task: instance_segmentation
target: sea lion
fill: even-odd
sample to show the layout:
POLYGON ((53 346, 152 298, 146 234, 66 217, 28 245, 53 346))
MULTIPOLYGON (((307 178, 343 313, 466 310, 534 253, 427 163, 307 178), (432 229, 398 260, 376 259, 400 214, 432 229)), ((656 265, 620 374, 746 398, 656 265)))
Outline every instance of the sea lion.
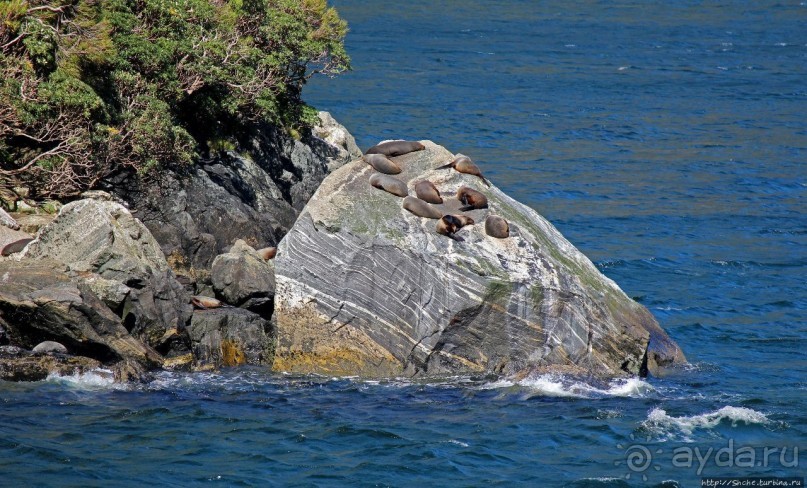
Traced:
POLYGON ((191 303, 195 308, 203 310, 208 309, 219 308, 222 306, 222 302, 219 300, 211 297, 201 296, 193 296, 191 299, 191 303))
POLYGON ((464 239, 454 234, 466 225, 471 225, 475 223, 470 217, 459 215, 444 215, 438 222, 436 226, 436 232, 439 234, 444 235, 458 242, 463 242, 464 239))
POLYGON ((485 230, 488 235, 497 238, 509 238, 509 224, 504 218, 494 215, 488 215, 485 221, 485 230))
POLYGON ((36 345, 32 350, 33 353, 38 354, 48 354, 50 353, 67 354, 68 352, 67 348, 62 344, 54 341, 43 341, 36 345))
POLYGON ((0 255, 4 256, 8 256, 12 254, 20 252, 26 247, 28 243, 32 242, 35 239, 29 238, 23 238, 9 243, 2 247, 2 250, 0 250, 0 255))
POLYGON ((477 176, 490 188, 490 183, 485 179, 477 165, 467 156, 460 154, 458 154, 456 158, 448 164, 439 167, 435 169, 453 168, 460 173, 469 174, 477 176))
POLYGON ((410 141, 399 140, 395 141, 390 141, 381 143, 368 149, 365 154, 380 154, 391 157, 398 156, 412 152, 424 150, 425 146, 421 143, 416 141, 410 141))
POLYGON ((471 217, 463 215, 456 215, 456 214, 452 216, 454 217, 460 222, 461 226, 475 225, 475 222, 471 217))
POLYGON ((482 209, 488 207, 488 201, 485 195, 478 191, 472 189, 468 187, 463 186, 459 188, 456 194, 457 198, 464 206, 459 209, 461 211, 466 211, 474 209, 482 209))
POLYGON ((382 154, 370 154, 362 156, 363 160, 380 173, 389 174, 398 174, 402 171, 399 165, 392 161, 382 154))
POLYGON ((273 259, 276 255, 277 251, 277 247, 268 247, 257 250, 257 252, 263 260, 269 260, 273 259))
POLYGON ((418 198, 406 196, 403 202, 403 208, 417 216, 432 219, 438 219, 442 218, 443 214, 441 211, 430 204, 418 198))
POLYGON ((383 190, 400 197, 406 197, 408 194, 408 190, 406 185, 403 181, 388 175, 378 173, 375 173, 370 177, 369 181, 372 186, 383 190))
POLYGON ((418 198, 426 202, 434 204, 442 204, 443 200, 439 192, 433 183, 427 180, 420 180, 413 185, 418 198))

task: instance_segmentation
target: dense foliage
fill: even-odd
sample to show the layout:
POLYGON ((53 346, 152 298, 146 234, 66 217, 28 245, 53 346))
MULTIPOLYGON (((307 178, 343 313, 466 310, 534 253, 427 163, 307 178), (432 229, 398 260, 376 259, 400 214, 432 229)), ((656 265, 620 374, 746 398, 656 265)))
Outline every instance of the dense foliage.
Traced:
POLYGON ((142 175, 157 174, 161 168, 191 165, 200 151, 219 144, 240 127, 263 121, 296 130, 310 123, 313 110, 301 101, 301 89, 306 80, 315 73, 333 75, 350 67, 343 43, 347 24, 322 0, 11 0, 0 3, 0 187, 27 182, 40 195, 69 196, 92 186, 103 178, 118 171, 134 171, 142 175))

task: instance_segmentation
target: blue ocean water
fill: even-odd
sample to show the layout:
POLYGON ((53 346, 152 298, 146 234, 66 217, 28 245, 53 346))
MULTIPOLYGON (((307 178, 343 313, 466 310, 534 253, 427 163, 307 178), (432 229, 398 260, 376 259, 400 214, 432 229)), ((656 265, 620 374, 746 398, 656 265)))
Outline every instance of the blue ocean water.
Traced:
POLYGON ((20 384, 0 383, 0 485, 116 486, 221 484, 225 486, 451 486, 512 485, 581 487, 698 486, 703 476, 804 476, 807 471, 807 7, 804 2, 654 2, 419 0, 395 4, 340 0, 333 2, 352 27, 347 40, 355 71, 333 80, 314 79, 306 91, 307 100, 348 126, 363 149, 388 138, 428 139, 472 157, 497 186, 542 213, 630 295, 648 307, 686 353, 693 367, 673 376, 590 385, 560 376, 543 376, 516 383, 466 377, 431 383, 288 376, 247 369, 201 374, 162 374, 150 385, 120 388, 95 375, 20 384))

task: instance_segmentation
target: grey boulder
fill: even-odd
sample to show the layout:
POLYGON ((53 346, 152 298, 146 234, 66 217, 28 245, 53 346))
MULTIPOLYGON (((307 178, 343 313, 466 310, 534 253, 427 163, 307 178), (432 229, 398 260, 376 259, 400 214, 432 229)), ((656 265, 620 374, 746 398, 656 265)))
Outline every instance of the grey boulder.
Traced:
POLYGON ((213 369, 225 366, 252 365, 271 365, 272 351, 272 342, 269 322, 256 314, 240 308, 222 308, 194 311, 192 322, 188 329, 194 358, 194 369, 199 370, 213 369))
POLYGON ((460 203, 453 196, 460 186, 468 186, 487 195, 489 208, 464 212, 477 222, 458 231, 463 243, 435 233, 436 220, 417 217, 402 208, 402 199, 371 186, 368 181, 373 169, 359 159, 336 170, 322 184, 279 247, 275 265, 275 313, 277 340, 273 369, 283 371, 370 376, 480 374, 526 375, 538 371, 562 371, 602 377, 660 372, 660 367, 686 362, 680 348, 663 332, 647 309, 632 300, 536 211, 512 199, 494 186, 487 188, 478 177, 436 167, 451 162, 455 155, 427 140, 425 150, 394 158, 404 171, 396 176, 408 185, 412 196, 415 181, 429 178, 443 194, 446 203, 435 206, 445 213, 459 213, 460 203), (510 237, 501 240, 486 235, 483 224, 489 212, 504 218, 510 223, 510 237))
POLYGON ((237 240, 229 252, 216 257, 212 264, 211 271, 211 277, 212 285, 217 297, 229 304, 248 309, 260 314, 266 318, 270 318, 272 313, 275 284, 273 261, 264 260, 255 249, 249 246, 242 240, 237 240))
POLYGON ((126 329, 145 343, 159 351, 183 330, 191 315, 190 296, 177 281, 159 246, 146 227, 123 206, 115 202, 86 199, 69 203, 61 209, 56 219, 40 231, 36 240, 30 243, 21 258, 25 260, 50 260, 58 262, 102 297, 106 305, 120 316, 126 329))

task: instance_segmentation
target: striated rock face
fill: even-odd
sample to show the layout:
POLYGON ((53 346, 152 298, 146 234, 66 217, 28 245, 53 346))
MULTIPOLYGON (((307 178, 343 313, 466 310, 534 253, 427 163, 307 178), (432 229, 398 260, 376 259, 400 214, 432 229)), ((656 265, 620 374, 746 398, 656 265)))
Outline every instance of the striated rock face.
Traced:
POLYGON ((435 168, 450 161, 455 155, 426 140, 426 150, 393 158, 404 170, 395 177, 407 182, 411 196, 415 180, 428 177, 442 193, 446 203, 436 206, 446 213, 459 213, 460 204, 453 195, 463 184, 487 195, 489 208, 464 212, 477 223, 458 232, 465 242, 457 242, 435 232, 436 221, 417 217, 401 208, 403 199, 369 186, 370 167, 359 159, 336 170, 322 184, 279 247, 275 261, 276 277, 275 313, 277 329, 277 344, 273 366, 275 370, 376 376, 469 373, 527 374, 537 370, 562 370, 602 376, 659 372, 659 367, 686 361, 679 348, 668 338, 647 309, 631 300, 540 215, 493 187, 487 188, 478 177, 435 168), (489 212, 506 218, 510 225, 510 238, 496 239, 485 234, 484 221, 489 212))
POLYGON ((126 330, 150 346, 162 352, 172 339, 181 332, 191 315, 190 296, 176 280, 158 244, 145 227, 124 207, 118 203, 86 199, 73 202, 63 207, 57 218, 40 232, 36 240, 29 244, 23 255, 24 260, 52 260, 61 263, 89 290, 122 318, 126 330))
POLYGON ((231 151, 210 161, 201 162, 184 176, 166 172, 159 186, 139 187, 128 182, 117 185, 114 191, 131 205, 133 212, 149 229, 160 244, 165 255, 171 258, 173 268, 191 276, 208 269, 214 258, 240 238, 254 248, 274 246, 293 224, 298 214, 329 172, 361 154, 351 135, 326 112, 320 112, 321 124, 301 140, 296 140, 283 131, 267 127, 248 141, 243 154, 231 151))

